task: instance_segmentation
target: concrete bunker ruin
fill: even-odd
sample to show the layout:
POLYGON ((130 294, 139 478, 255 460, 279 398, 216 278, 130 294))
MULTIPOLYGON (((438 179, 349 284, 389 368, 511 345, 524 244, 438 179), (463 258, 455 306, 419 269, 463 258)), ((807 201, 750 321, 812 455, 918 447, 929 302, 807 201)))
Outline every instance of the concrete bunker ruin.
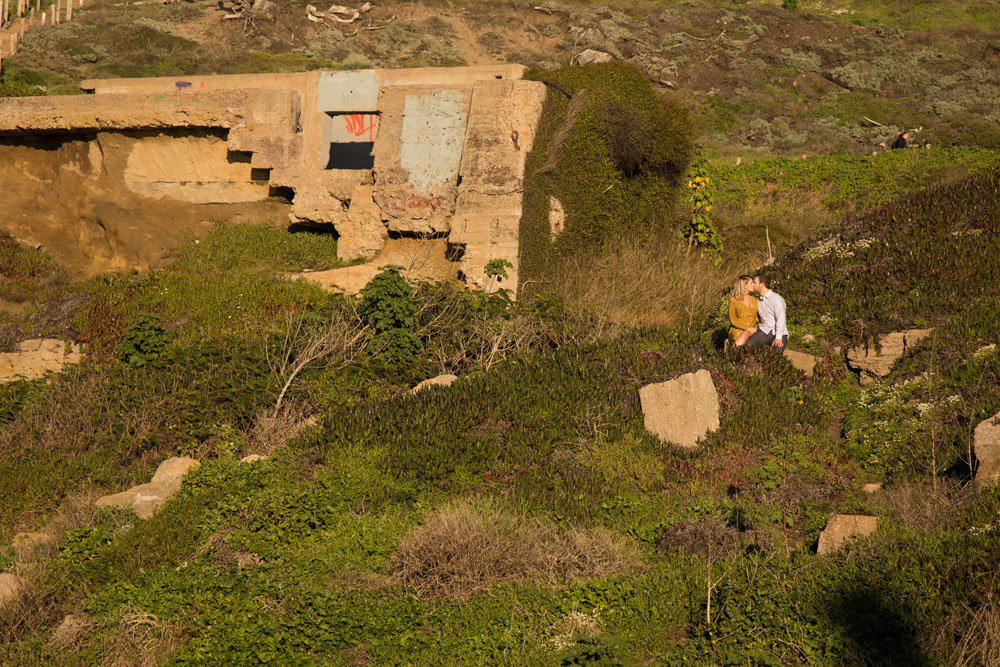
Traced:
POLYGON ((371 259, 365 264, 305 275, 311 279, 354 292, 384 264, 403 264, 415 277, 460 277, 481 289, 490 284, 482 269, 490 259, 505 258, 516 265, 507 285, 516 284, 525 159, 533 142, 546 93, 543 83, 522 80, 523 66, 506 66, 95 80, 81 84, 90 95, 0 99, 0 227, 25 243, 47 249, 79 277, 126 268, 155 269, 164 251, 188 235, 205 233, 215 219, 283 220, 303 225, 331 227, 339 237, 338 254, 342 260, 371 259))

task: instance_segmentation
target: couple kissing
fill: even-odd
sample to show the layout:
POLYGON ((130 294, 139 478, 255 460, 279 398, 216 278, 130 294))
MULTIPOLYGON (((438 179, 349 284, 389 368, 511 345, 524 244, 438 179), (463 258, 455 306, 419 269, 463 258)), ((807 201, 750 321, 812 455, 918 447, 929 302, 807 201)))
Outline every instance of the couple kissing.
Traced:
POLYGON ((754 276, 742 275, 736 280, 729 304, 729 314, 730 324, 728 335, 730 343, 735 346, 760 347, 770 347, 774 352, 783 353, 788 339, 786 316, 786 305, 784 299, 770 288, 770 280, 767 276, 759 275, 754 276), (759 299, 752 294, 759 294, 759 299))

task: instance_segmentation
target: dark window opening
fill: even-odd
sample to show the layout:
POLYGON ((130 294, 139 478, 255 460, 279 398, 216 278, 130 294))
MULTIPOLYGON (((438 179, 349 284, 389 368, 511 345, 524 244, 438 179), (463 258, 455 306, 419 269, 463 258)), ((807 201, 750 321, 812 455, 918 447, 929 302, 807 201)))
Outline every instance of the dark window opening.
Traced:
POLYGON ((296 234, 308 234, 326 236, 330 236, 337 240, 339 236, 333 224, 299 222, 290 224, 287 229, 289 233, 296 234))
POLYGON ((267 168, 251 168, 250 177, 251 181, 269 181, 271 169, 267 168))
POLYGON ((453 244, 449 243, 446 249, 445 256, 448 261, 455 262, 461 261, 466 251, 466 247, 465 244, 453 244))
POLYGON ((252 157, 252 152, 248 151, 234 151, 230 150, 227 154, 227 161, 232 164, 238 163, 245 164, 250 164, 252 157))
POLYGON ((333 169, 368 170, 374 168, 374 158, 372 154, 373 142, 331 142, 329 150, 329 156, 326 168, 333 169))
POLYGON ((295 191, 293 188, 285 186, 269 186, 269 197, 283 199, 289 203, 292 203, 295 195, 295 191))

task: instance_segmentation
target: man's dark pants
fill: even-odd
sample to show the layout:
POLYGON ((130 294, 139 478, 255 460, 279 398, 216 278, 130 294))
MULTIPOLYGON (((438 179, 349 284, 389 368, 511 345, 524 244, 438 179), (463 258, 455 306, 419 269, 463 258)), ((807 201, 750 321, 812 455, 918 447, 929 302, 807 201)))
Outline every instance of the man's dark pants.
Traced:
POLYGON ((780 354, 783 354, 787 343, 787 335, 783 336, 782 339, 785 345, 778 347, 771 346, 775 338, 774 334, 767 334, 758 329, 755 333, 750 336, 745 344, 748 347, 768 347, 780 354))

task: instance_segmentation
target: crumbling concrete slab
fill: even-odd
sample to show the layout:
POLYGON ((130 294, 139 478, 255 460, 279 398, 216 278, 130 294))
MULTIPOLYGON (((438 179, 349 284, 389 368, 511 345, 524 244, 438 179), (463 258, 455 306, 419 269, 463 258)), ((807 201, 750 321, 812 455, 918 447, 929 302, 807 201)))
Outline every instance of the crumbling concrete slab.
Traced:
POLYGON ((826 527, 820 534, 817 549, 817 554, 822 555, 839 551, 847 541, 858 536, 867 536, 873 534, 877 528, 877 517, 869 515, 855 514, 844 514, 836 513, 831 516, 826 527))

